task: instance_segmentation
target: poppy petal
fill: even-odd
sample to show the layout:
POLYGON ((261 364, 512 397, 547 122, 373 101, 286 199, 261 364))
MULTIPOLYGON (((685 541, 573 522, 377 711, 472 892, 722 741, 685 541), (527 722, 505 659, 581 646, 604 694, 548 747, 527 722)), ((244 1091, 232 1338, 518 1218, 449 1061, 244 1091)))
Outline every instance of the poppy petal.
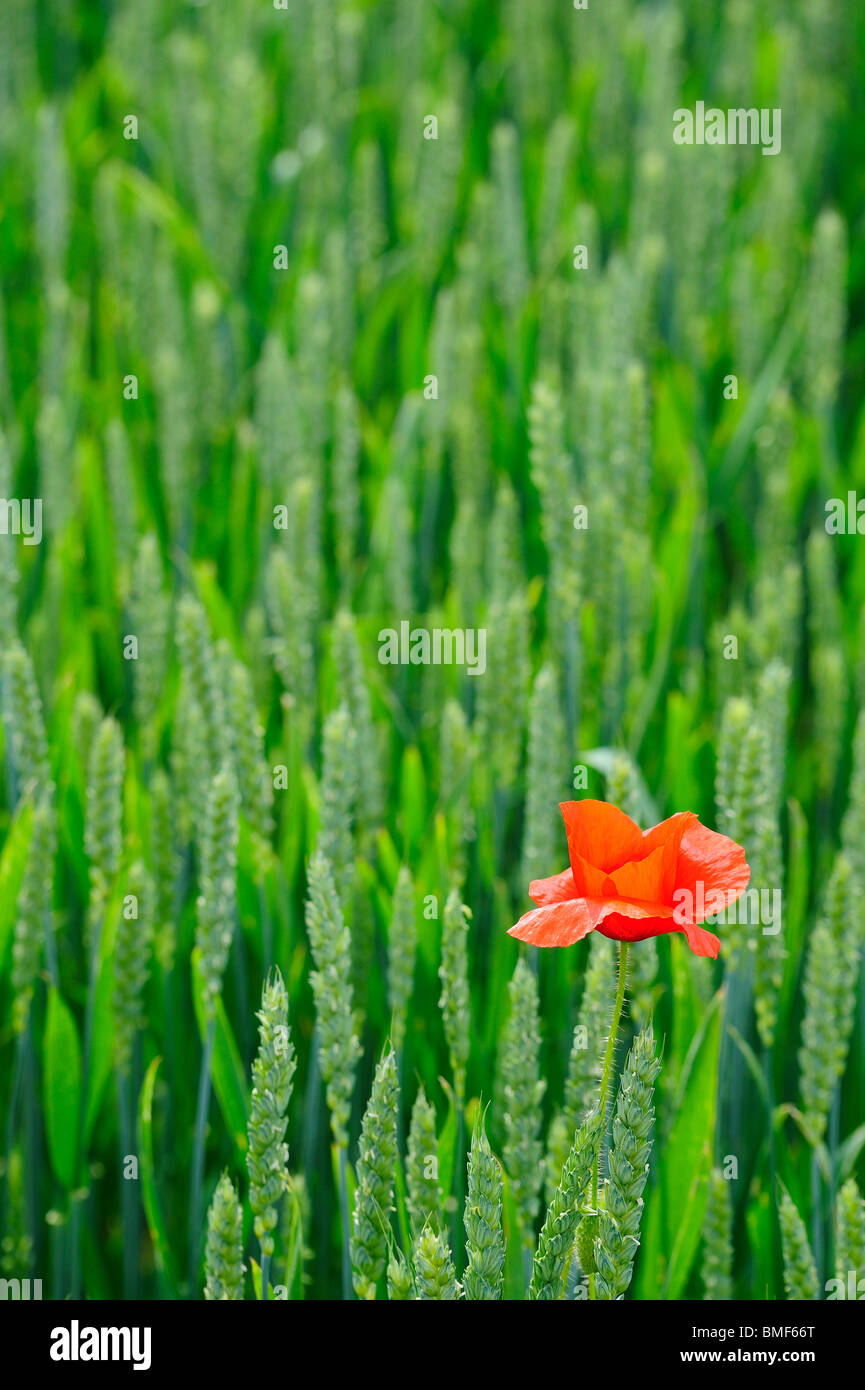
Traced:
POLYGON ((579 895, 576 890, 573 871, 569 868, 559 873, 546 878, 535 880, 530 883, 528 896, 539 906, 544 906, 573 899, 579 895))
POLYGON ((624 941, 639 941, 678 929, 672 923, 672 909, 660 903, 637 903, 621 899, 609 899, 603 903, 597 930, 612 939, 624 941))
POLYGON ((617 897, 652 903, 665 900, 664 887, 665 865, 668 873, 675 868, 676 858, 674 850, 672 860, 665 844, 661 844, 644 859, 630 862, 613 871, 609 876, 617 897))
POLYGON ((669 901, 675 886, 677 866, 682 839, 691 826, 697 822, 697 816, 691 812, 679 812, 644 833, 644 849, 648 855, 656 851, 659 846, 663 847, 663 865, 661 882, 657 896, 663 901, 669 901))
POLYGON ((682 833, 699 818, 692 812, 678 812, 644 832, 643 841, 646 852, 651 852, 660 845, 671 842, 681 844, 682 833))
POLYGON ((633 820, 617 807, 609 803, 590 799, 559 803, 564 820, 572 866, 578 858, 597 868, 607 872, 638 856, 643 842, 642 832, 633 820))
POLYGON ((594 866, 581 856, 571 852, 571 870, 573 882, 576 886, 576 895, 581 897, 594 898, 603 898, 609 895, 610 878, 603 870, 594 866))
POLYGON ((683 929, 692 952, 699 956, 717 958, 721 943, 717 936, 700 926, 696 925, 686 924, 683 929))
POLYGON ((540 947, 568 946, 583 938, 593 930, 604 904, 582 898, 569 900, 538 907, 524 915, 507 933, 518 939, 540 947))
POLYGON ((675 880, 675 894, 681 905, 676 908, 677 921, 682 922, 697 918, 701 921, 718 911, 722 894, 724 902, 731 904, 739 898, 747 886, 750 878, 750 869, 746 861, 744 849, 730 838, 706 827, 697 821, 686 829, 680 845, 675 880))

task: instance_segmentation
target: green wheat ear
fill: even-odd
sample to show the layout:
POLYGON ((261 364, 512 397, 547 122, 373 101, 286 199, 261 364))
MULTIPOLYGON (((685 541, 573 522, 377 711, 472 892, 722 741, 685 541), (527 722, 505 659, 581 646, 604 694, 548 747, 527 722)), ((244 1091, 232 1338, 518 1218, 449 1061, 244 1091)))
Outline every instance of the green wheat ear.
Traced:
POLYGON ((452 864, 455 882, 462 883, 467 867, 466 841, 473 835, 474 820, 469 801, 468 787, 474 753, 474 748, 466 717, 461 705, 451 699, 445 703, 442 714, 440 742, 440 794, 442 803, 453 827, 452 839, 456 842, 453 849, 452 864))
POLYGON ((203 724, 207 761, 212 768, 220 768, 231 760, 230 728, 226 713, 225 698, 220 669, 211 639, 208 619, 202 603, 189 592, 180 597, 177 609, 176 637, 182 674, 188 688, 189 696, 197 707, 203 724))
POLYGON ((243 1282, 244 1272, 242 1240, 242 1210, 234 1187, 226 1171, 222 1173, 216 1188, 208 1213, 205 1258, 205 1281, 204 1295, 206 1300, 227 1301, 243 1300, 244 1296, 243 1282))
POLYGON ((261 1245, 262 1256, 272 1256, 274 1251, 273 1232, 277 1224, 279 1203, 288 1185, 288 1147, 284 1141, 287 1122, 287 1111, 296 1063, 295 1053, 288 1028, 288 996, 278 969, 272 981, 264 982, 261 1008, 257 1015, 259 1022, 259 1047, 252 1071, 252 1089, 248 1127, 247 1165, 250 1185, 250 1206, 254 1215, 254 1229, 261 1245))
POLYGON ((485 1132, 483 1118, 479 1116, 473 1133, 468 1163, 468 1189, 464 1213, 467 1264, 463 1285, 465 1298, 474 1301, 492 1301, 501 1299, 504 1282, 505 1242, 502 1220, 504 1182, 500 1164, 492 1152, 485 1132))
POLYGON ((39 792, 45 793, 51 785, 51 774, 42 704, 30 656, 16 640, 4 656, 2 668, 3 676, 3 713, 12 756, 12 761, 20 792, 24 793, 32 786, 39 792))
POLYGON ((545 1163, 545 1192, 548 1202, 552 1201, 576 1130, 592 1108, 598 1091, 600 1065, 609 1024, 609 1001, 615 990, 615 956, 612 942, 596 933, 590 939, 589 954, 578 1021, 573 1034, 565 1083, 563 1108, 554 1118, 549 1130, 545 1163))
POLYGON ((816 1144, 824 1135, 836 1087, 843 1073, 846 1062, 855 1004, 858 944, 849 924, 854 920, 855 886, 849 861, 840 852, 836 857, 825 895, 821 916, 810 938, 803 985, 805 1008, 801 1034, 802 1044, 799 1051, 800 1087, 807 1134, 811 1143, 816 1144))
POLYGON ((172 784, 164 769, 158 768, 151 779, 150 830, 150 860, 153 874, 155 950, 162 972, 167 975, 173 967, 176 948, 175 902, 180 861, 172 784))
POLYGON ((171 752, 170 756, 171 784, 174 795, 174 833, 182 848, 194 843, 198 849, 207 812, 208 780, 202 770, 211 767, 203 716, 187 678, 182 673, 171 734, 171 752))
POLYGON ((836 1276, 840 1283, 839 1296, 845 1299, 849 1296, 848 1279, 852 1270, 857 1291, 853 1296, 858 1298, 858 1284, 865 1276, 865 1205, 855 1180, 851 1178, 844 1183, 838 1194, 836 1205, 836 1235, 835 1262, 836 1276))
POLYGON ((43 796, 32 807, 30 840, 16 906, 12 956, 13 1028, 17 1034, 26 1030, 34 990, 45 949, 47 933, 53 933, 52 903, 56 846, 56 820, 53 804, 43 796))
POLYGON ((478 718, 481 736, 488 751, 490 765, 495 771, 496 785, 505 791, 510 791, 516 782, 522 758, 529 677, 529 644, 528 615, 525 592, 517 589, 504 605, 491 610, 488 619, 489 632, 487 670, 479 695, 478 718))
POLYGON ((441 1228, 441 1194, 438 1181, 436 1122, 435 1111, 421 1084, 413 1106, 409 1130, 406 1161, 407 1208, 414 1234, 418 1234, 428 1222, 441 1228))
POLYGON ((384 808, 379 741, 373 720, 369 690, 359 644, 355 620, 352 614, 344 610, 336 615, 333 626, 333 655, 341 698, 345 701, 355 735, 361 794, 357 802, 358 829, 362 837, 367 837, 382 821, 384 808))
POLYGON ((731 1212, 730 1185, 719 1169, 713 1169, 709 1177, 707 1205, 703 1228, 703 1252, 702 1275, 705 1300, 728 1300, 732 1298, 732 1283, 733 1249, 731 1235, 731 1212))
POLYGON ((636 1038, 627 1057, 619 1087, 612 1130, 612 1147, 609 1157, 609 1172, 595 1249, 597 1299, 614 1300, 622 1296, 630 1284, 635 1254, 638 1247, 643 1204, 642 1193, 647 1179, 654 1121, 653 1094, 660 1063, 657 1057, 653 1031, 650 1024, 636 1038))
POLYGON ((789 1195, 784 1191, 781 1195, 778 1210, 781 1233, 785 1288, 788 1300, 800 1300, 815 1301, 819 1298, 817 1272, 803 1220, 789 1195))
POLYGON ((199 875, 200 891, 197 901, 196 944, 199 950, 208 1013, 212 1014, 221 989, 235 928, 237 897, 236 875, 237 871, 238 797, 235 779, 230 769, 224 768, 215 775, 210 785, 202 831, 199 875))
POLYGON ((232 659, 227 662, 225 680, 225 703, 232 734, 234 759, 243 813, 253 833, 258 876, 263 876, 267 863, 267 850, 273 830, 273 784, 271 772, 266 759, 265 732, 256 707, 252 677, 249 670, 242 662, 232 659))
POLYGON ((580 1218, 580 1208, 590 1187, 594 1165, 602 1141, 603 1127, 601 1115, 595 1109, 574 1134, 572 1144, 561 1170, 560 1179, 548 1208, 535 1253, 529 1295, 531 1300, 557 1300, 562 1297, 564 1284, 580 1218))
MULTIPOLYGON (((771 661, 760 676, 755 714, 762 728, 764 754, 761 771, 760 794, 762 813, 757 820, 749 847, 753 888, 783 889, 784 874, 780 816, 783 798, 784 764, 788 718, 790 670, 778 661, 771 661)), ((758 1033, 765 1049, 772 1048, 777 1027, 778 1001, 783 980, 783 968, 786 951, 783 929, 767 934, 761 931, 756 938, 756 958, 754 976, 755 1011, 758 1033)))
POLYGON ((316 851, 311 858, 308 871, 309 891, 306 907, 306 924, 315 968, 310 975, 319 1033, 321 1071, 326 1087, 334 1141, 342 1150, 348 1146, 348 1128, 355 1075, 360 1050, 352 999, 351 970, 351 940, 344 919, 330 864, 321 852, 316 851))
POLYGON ((539 1190, 542 1179, 542 1148, 539 1136, 542 1119, 542 1101, 546 1086, 540 1075, 540 1048, 539 1005, 537 980, 526 960, 520 957, 508 988, 511 1010, 502 1042, 501 1055, 501 1079, 504 1108, 504 1143, 502 1157, 510 1181, 524 1248, 531 1248, 539 1202, 539 1190))
POLYGON ((439 972, 442 987, 440 1000, 445 1038, 447 1043, 458 1104, 462 1104, 465 1094, 466 1070, 470 1049, 470 1008, 468 976, 467 936, 470 911, 461 903, 459 891, 455 888, 449 893, 445 906, 442 925, 441 960, 439 972))
POLYGON ((414 1283, 410 1266, 404 1254, 395 1246, 391 1251, 388 1262, 387 1271, 387 1292, 389 1301, 413 1301, 415 1297, 414 1283))
POLYGON ((358 740, 347 706, 342 705, 325 719, 322 735, 322 768, 320 789, 318 850, 329 862, 344 914, 350 917, 354 876, 354 842, 352 832, 353 817, 360 789, 357 761, 358 740))
MULTIPOLYGON (((848 801, 841 827, 841 838, 842 848, 851 865, 854 873, 856 892, 860 902, 865 898, 865 707, 858 714, 853 743, 852 765, 850 775, 848 801)), ((865 655, 865 637, 861 648, 865 655)))
POLYGON ((403 1045, 409 1006, 413 989, 415 960, 417 948, 417 911, 413 879, 406 865, 402 865, 399 871, 393 897, 388 939, 388 1004, 391 1016, 391 1032, 394 1049, 399 1053, 403 1045))
POLYGON ((72 739, 82 769, 85 774, 89 764, 90 754, 97 729, 103 717, 103 710, 96 696, 90 690, 81 690, 76 693, 71 716, 71 731, 72 739))
POLYGON ((115 938, 114 973, 114 1037, 116 1066, 124 1073, 129 1071, 135 1035, 145 1024, 144 993, 150 973, 150 960, 153 937, 154 896, 152 883, 143 864, 137 860, 130 868, 115 938))
POLYGON ((330 504, 333 515, 339 574, 343 594, 348 598, 351 591, 352 566, 356 550, 360 519, 360 491, 358 479, 358 468, 360 452, 360 413, 357 399, 349 383, 343 381, 337 389, 334 404, 334 437, 332 459, 332 481, 330 504))
POLYGON ((134 709, 136 722, 140 731, 145 761, 150 761, 155 754, 158 729, 157 716, 162 696, 168 664, 169 600, 164 588, 162 561, 157 537, 151 533, 141 538, 136 552, 130 598, 131 631, 138 638, 138 657, 132 664, 134 683, 134 709))
POLYGON ((557 803, 568 795, 567 762, 562 752, 565 747, 565 729, 559 701, 558 677, 552 665, 547 664, 537 673, 532 690, 529 708, 529 728, 522 877, 528 883, 548 873, 550 864, 557 862, 561 844, 561 819, 557 803))
MULTIPOLYGON (((15 639, 17 616, 17 588, 19 576, 16 552, 12 545, 0 543, 0 650, 9 650, 15 639)), ((12 495, 13 472, 6 435, 0 427, 0 497, 8 498, 12 495)), ((0 299, 0 386, 4 377, 4 331, 2 307, 2 299, 0 299)))
POLYGON ((837 212, 828 208, 819 215, 815 228, 807 292, 806 311, 806 366, 803 376, 811 410, 817 415, 832 409, 836 399, 841 373, 846 322, 847 234, 845 223, 837 212))
POLYGON ((518 500, 510 480, 502 479, 497 488, 492 518, 489 529, 486 564, 491 605, 504 605, 509 595, 525 584, 525 573, 521 558, 522 540, 522 526, 518 500))
POLYGON ((417 1292, 419 1300, 454 1301, 461 1296, 450 1251, 445 1239, 434 1227, 427 1225, 414 1242, 413 1257, 417 1292))
POLYGON ((357 1181, 351 1237, 351 1260, 354 1268, 353 1285, 359 1299, 372 1300, 376 1295, 376 1284, 384 1272, 387 1259, 390 1212, 392 1208, 397 1157, 397 1121, 398 1087, 395 1053, 390 1049, 377 1066, 370 1097, 362 1122, 357 1165, 357 1181))
POLYGON ((94 736, 88 768, 85 832, 85 848, 89 862, 90 896, 88 905, 87 928, 91 941, 100 926, 117 875, 122 845, 122 799, 125 757, 122 734, 119 726, 111 716, 102 720, 94 736))

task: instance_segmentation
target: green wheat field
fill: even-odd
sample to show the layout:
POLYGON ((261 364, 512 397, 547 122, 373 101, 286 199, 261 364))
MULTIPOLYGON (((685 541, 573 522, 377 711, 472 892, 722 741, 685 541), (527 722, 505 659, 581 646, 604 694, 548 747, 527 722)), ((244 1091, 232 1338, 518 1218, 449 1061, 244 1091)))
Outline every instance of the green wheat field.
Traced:
POLYGON ((863 382, 865 378, 865 11, 843 0, 416 0, 80 0, 57 6, 2 0, 0 30, 0 1285, 6 1297, 120 1299, 828 1299, 865 1297, 865 570, 863 382), (568 863, 559 801, 613 801, 644 828, 683 810, 744 846, 755 892, 721 924, 718 961, 693 955, 680 931, 631 945, 622 1020, 611 1036, 618 947, 597 932, 562 950, 521 945, 507 931, 531 906, 526 889, 568 863), (674 142, 674 112, 698 105, 780 112, 779 146, 674 142), (465 660, 382 660, 387 631, 465 636, 465 660))

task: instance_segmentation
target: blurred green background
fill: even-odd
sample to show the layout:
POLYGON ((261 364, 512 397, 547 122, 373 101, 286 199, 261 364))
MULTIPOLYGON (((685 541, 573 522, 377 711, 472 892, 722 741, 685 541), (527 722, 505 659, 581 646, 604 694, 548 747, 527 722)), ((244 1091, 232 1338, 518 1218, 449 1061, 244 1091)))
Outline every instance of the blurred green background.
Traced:
MULTIPOLYGON (((0 811, 0 1067, 3 1274, 44 1278, 46 1296, 198 1296, 183 1275, 200 1049, 190 969, 211 783, 228 746, 241 790, 236 929, 224 984, 204 1182, 207 1202, 224 1166, 244 1191, 245 1120, 261 983, 273 963, 283 970, 299 1062, 289 1114, 290 1173, 273 1270, 294 1298, 339 1296, 341 1231, 325 1100, 317 1063, 305 907, 307 857, 324 837, 342 868, 361 1059, 354 1088, 350 1164, 375 1063, 391 1027, 394 892, 401 863, 412 871, 419 945, 400 1061, 402 1136, 420 1081, 436 1109, 444 1200, 460 1195, 464 1140, 482 1097, 494 1151, 506 1146, 502 1074, 517 946, 505 931, 527 907, 526 883, 566 862, 557 801, 582 793, 618 801, 643 825, 685 808, 744 844, 756 886, 784 890, 783 932, 727 925, 718 963, 692 958, 678 936, 635 947, 628 1033, 652 1017, 663 1055, 643 1238, 630 1298, 705 1296, 709 1171, 733 1155, 739 1171, 718 1200, 733 1241, 729 1289, 751 1299, 785 1296, 776 1202, 783 1185, 801 1214, 822 1289, 839 1252, 837 1191, 861 1171, 865 1120, 865 847, 865 726, 856 724, 865 682, 865 559, 858 535, 827 536, 825 503, 865 484, 863 289, 863 13, 839 0, 595 1, 440 0, 434 5, 315 0, 45 5, 5 0, 0 25, 0 497, 43 499, 42 544, 0 535, 5 785, 0 811), (467 1124, 458 1126, 439 1004, 442 909, 454 885, 467 908, 471 1026, 467 1124), (379 664, 378 631, 402 622, 487 630, 487 671, 379 664), (783 148, 674 146, 673 110, 696 104, 782 109, 783 148), (132 985, 116 960, 121 901, 140 873, 151 880, 153 948, 132 985), (142 1211, 124 1212, 118 1152, 141 1161, 142 1211), (117 1010, 136 1025, 131 1061, 117 1054, 117 1010)), ((582 1020, 602 1043, 604 1014, 586 973, 596 951, 586 943, 536 959, 544 1098, 529 1118, 550 1161, 596 1080, 572 1071, 571 1031, 582 1020)), ((523 1296, 516 1215, 509 1196, 508 1297, 523 1296)), ((393 1232, 404 1245, 410 1223, 400 1194, 393 1232)))

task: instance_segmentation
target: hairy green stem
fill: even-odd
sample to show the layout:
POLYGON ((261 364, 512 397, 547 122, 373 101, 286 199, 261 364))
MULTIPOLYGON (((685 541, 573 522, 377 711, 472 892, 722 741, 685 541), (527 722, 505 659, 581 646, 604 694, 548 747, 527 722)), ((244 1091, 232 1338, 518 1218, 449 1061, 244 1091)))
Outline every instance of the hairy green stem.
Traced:
MULTIPOLYGON (((615 1048, 624 1000, 627 978, 628 943, 624 941, 619 942, 617 986, 610 1029, 604 1056, 600 1086, 599 1109, 605 1133, 608 1095, 612 1071, 615 1048)), ((592 1210, 597 1211, 601 1144, 598 1149, 593 1168, 591 1199, 592 1210)), ((589 1274, 590 1297, 594 1299, 594 1274, 589 1274)))

